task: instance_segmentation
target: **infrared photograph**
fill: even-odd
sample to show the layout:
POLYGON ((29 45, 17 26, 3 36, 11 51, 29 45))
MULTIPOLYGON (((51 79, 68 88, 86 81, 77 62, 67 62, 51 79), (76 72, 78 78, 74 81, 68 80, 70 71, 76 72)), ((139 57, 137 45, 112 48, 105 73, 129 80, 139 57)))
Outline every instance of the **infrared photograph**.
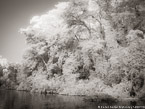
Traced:
POLYGON ((0 0, 0 109, 145 109, 145 30, 145 0, 0 0))

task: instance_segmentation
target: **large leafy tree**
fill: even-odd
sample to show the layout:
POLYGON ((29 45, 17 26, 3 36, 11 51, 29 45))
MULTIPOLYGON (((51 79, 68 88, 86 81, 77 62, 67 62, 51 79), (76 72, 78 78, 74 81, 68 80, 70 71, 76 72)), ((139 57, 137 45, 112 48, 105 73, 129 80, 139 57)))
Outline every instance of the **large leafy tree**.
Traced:
POLYGON ((56 9, 54 9, 50 11, 44 15, 40 16, 34 16, 30 22, 30 26, 29 27, 25 29, 21 29, 20 31, 25 35, 27 44, 29 45, 29 47, 26 51, 24 55, 24 60, 26 64, 26 69, 29 69, 28 73, 31 74, 33 71, 38 70, 41 65, 42 69, 47 71, 47 73, 50 73, 49 66, 52 62, 53 64, 53 59, 57 53, 57 50, 62 49, 62 47, 65 48, 67 43, 67 39, 62 36, 63 35, 65 36, 66 32, 65 34, 65 23, 63 23, 63 18, 62 20, 61 15, 64 9, 67 5, 67 3, 61 3, 58 5, 56 5, 56 9))
POLYGON ((126 80, 129 83, 123 87, 128 87, 130 81, 133 83, 133 80, 127 80, 126 78, 130 75, 126 72, 131 72, 134 68, 135 71, 144 67, 144 63, 140 60, 144 58, 144 47, 143 43, 144 39, 142 31, 143 31, 143 23, 144 9, 143 11, 144 1, 141 0, 139 4, 136 0, 127 0, 123 1, 117 0, 72 0, 66 3, 61 3, 57 5, 55 9, 50 11, 44 15, 38 16, 33 17, 28 28, 20 30, 26 37, 26 41, 29 46, 24 55, 24 63, 26 66, 24 69, 25 72, 28 72, 29 76, 34 77, 30 74, 45 72, 51 77, 58 77, 54 75, 59 73, 59 77, 65 81, 69 80, 70 76, 77 74, 75 77, 76 81, 88 79, 88 81, 92 79, 92 74, 96 78, 98 78, 105 82, 103 83, 112 87, 114 87, 113 85, 125 84, 126 80), (129 71, 123 71, 126 67, 129 71), (44 69, 39 72, 40 69, 44 69), (140 56, 140 58, 137 57, 140 56))

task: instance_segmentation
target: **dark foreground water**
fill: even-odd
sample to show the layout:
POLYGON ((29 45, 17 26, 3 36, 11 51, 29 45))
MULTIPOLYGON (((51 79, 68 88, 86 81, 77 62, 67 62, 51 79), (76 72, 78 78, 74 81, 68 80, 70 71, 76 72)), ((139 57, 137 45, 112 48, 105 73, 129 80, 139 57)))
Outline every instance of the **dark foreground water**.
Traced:
MULTIPOLYGON (((32 94, 28 92, 9 91, 7 90, 0 90, 0 109, 98 109, 98 106, 108 105, 108 106, 112 106, 119 105, 118 103, 116 104, 111 104, 113 103, 107 104, 107 101, 104 101, 104 103, 91 102, 89 101, 83 100, 87 98, 83 97, 75 96, 71 96, 53 95, 46 95, 36 94, 32 94)), ((127 103, 123 105, 132 105, 130 106, 136 105, 141 105, 145 104, 145 102, 137 102, 125 102, 123 103, 127 103)), ((107 109, 110 107, 106 107, 107 109)), ((104 109, 105 107, 102 107, 104 109)))

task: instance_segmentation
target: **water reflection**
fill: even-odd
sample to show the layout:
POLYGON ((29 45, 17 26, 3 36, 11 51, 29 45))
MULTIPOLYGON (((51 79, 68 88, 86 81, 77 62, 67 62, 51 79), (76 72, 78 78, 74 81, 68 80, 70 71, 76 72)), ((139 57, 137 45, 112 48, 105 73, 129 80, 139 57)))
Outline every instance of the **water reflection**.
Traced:
POLYGON ((92 108, 97 109, 91 106, 93 105, 86 104, 83 100, 83 97, 72 96, 68 97, 69 96, 53 95, 45 95, 35 94, 31 94, 27 92, 8 91, 0 90, 0 109, 94 109, 92 108))
MULTIPOLYGON (((84 101, 84 99, 85 97, 74 96, 70 96, 54 95, 48 95, 32 94, 27 92, 9 91, 0 90, 0 109, 97 109, 98 107, 98 105, 104 105, 104 103, 100 104, 99 104, 96 102, 90 102, 84 101)), ((137 105, 137 103, 135 102, 128 103, 134 106, 135 105, 137 105)), ((121 105, 123 104, 115 104, 117 105, 121 105)), ((128 105, 129 104, 124 104, 124 105, 128 105)), ((125 103, 127 103, 126 101, 125 103)), ((106 105, 108 105, 107 103, 106 105)))

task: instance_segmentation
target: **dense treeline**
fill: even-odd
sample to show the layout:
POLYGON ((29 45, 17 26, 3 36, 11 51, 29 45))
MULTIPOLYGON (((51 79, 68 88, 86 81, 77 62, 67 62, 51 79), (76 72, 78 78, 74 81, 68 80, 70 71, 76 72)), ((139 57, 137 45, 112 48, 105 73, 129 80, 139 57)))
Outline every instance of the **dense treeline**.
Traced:
MULTIPOLYGON (((56 8, 41 16, 34 16, 30 22, 30 26, 25 29, 21 29, 20 32, 24 34, 26 38, 26 41, 29 46, 25 52, 23 58, 22 64, 14 67, 8 68, 9 72, 15 72, 15 78, 14 85, 17 90, 27 90, 33 92, 56 93, 60 94, 77 95, 94 95, 100 93, 104 93, 116 97, 124 97, 135 96, 140 97, 144 95, 145 85, 145 60, 145 42, 144 36, 145 28, 145 23, 144 19, 145 13, 145 0, 127 0, 123 1, 117 0, 72 0, 68 2, 59 3, 56 8)), ((0 72, 1 82, 4 77, 0 72)))
POLYGON ((18 64, 12 63, 8 63, 8 61, 2 57, 0 55, 0 87, 6 89, 15 89, 17 86, 17 77, 19 66, 18 64))

